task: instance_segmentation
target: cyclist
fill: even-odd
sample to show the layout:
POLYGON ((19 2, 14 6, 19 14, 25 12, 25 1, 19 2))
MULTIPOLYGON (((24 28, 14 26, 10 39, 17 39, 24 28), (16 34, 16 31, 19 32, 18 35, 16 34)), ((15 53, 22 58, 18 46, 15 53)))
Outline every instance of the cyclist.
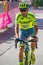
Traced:
MULTIPOLYGON (((28 6, 26 5, 29 5, 25 2, 20 2, 19 4, 19 8, 20 12, 18 14, 17 12, 15 23, 15 32, 16 38, 20 38, 21 40, 25 40, 26 39, 32 35, 37 35, 38 31, 38 28, 35 16, 32 14, 34 13, 28 12, 28 6)), ((20 44, 18 53, 19 65, 23 65, 23 57, 24 45, 26 45, 21 42, 20 44)), ((36 47, 36 46, 35 42, 31 42, 31 48, 33 55, 36 47)), ((31 39, 34 39, 32 36, 31 39)))

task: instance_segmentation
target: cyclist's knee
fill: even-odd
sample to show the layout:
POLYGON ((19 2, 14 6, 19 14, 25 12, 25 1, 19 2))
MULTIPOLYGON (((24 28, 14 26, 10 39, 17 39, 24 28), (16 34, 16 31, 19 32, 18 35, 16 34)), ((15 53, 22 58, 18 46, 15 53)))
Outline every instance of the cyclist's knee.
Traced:
POLYGON ((38 41, 39 40, 37 36, 31 36, 30 39, 38 41))
POLYGON ((23 46, 20 46, 19 49, 20 50, 23 52, 24 48, 23 46))
MULTIPOLYGON (((36 48, 36 42, 31 42, 31 48, 34 49, 36 48)), ((35 38, 34 37, 30 37, 31 40, 35 40, 35 38)))

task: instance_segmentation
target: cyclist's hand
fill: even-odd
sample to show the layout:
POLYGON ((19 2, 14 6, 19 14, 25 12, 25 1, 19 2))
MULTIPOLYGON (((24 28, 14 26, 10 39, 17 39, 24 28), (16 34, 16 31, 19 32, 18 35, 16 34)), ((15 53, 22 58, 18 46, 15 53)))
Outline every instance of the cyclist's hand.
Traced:
POLYGON ((39 41, 39 39, 36 35, 36 40, 39 41))
POLYGON ((17 43, 19 40, 19 38, 14 39, 16 40, 17 43))
POLYGON ((31 38, 37 41, 39 41, 39 37, 38 39, 37 35, 35 35, 30 37, 33 37, 31 38))
POLYGON ((17 45, 19 38, 15 38, 15 48, 17 48, 17 45))

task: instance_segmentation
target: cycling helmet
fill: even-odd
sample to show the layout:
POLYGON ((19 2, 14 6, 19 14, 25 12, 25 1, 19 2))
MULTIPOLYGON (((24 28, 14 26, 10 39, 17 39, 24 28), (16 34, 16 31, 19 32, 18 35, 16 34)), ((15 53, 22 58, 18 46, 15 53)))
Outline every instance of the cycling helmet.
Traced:
POLYGON ((28 6, 27 2, 20 2, 19 5, 19 9, 23 10, 28 9, 28 6))

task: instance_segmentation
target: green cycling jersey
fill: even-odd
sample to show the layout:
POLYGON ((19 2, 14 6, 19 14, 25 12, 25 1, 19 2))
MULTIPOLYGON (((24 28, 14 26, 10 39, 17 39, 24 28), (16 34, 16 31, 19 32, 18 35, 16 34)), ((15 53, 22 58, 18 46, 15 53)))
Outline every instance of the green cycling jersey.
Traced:
POLYGON ((36 19, 34 15, 32 14, 34 13, 28 12, 26 16, 24 18, 21 13, 18 13, 16 16, 16 20, 15 20, 17 25, 18 23, 20 28, 21 29, 22 29, 26 30, 31 28, 35 26, 33 25, 37 25, 36 19))

